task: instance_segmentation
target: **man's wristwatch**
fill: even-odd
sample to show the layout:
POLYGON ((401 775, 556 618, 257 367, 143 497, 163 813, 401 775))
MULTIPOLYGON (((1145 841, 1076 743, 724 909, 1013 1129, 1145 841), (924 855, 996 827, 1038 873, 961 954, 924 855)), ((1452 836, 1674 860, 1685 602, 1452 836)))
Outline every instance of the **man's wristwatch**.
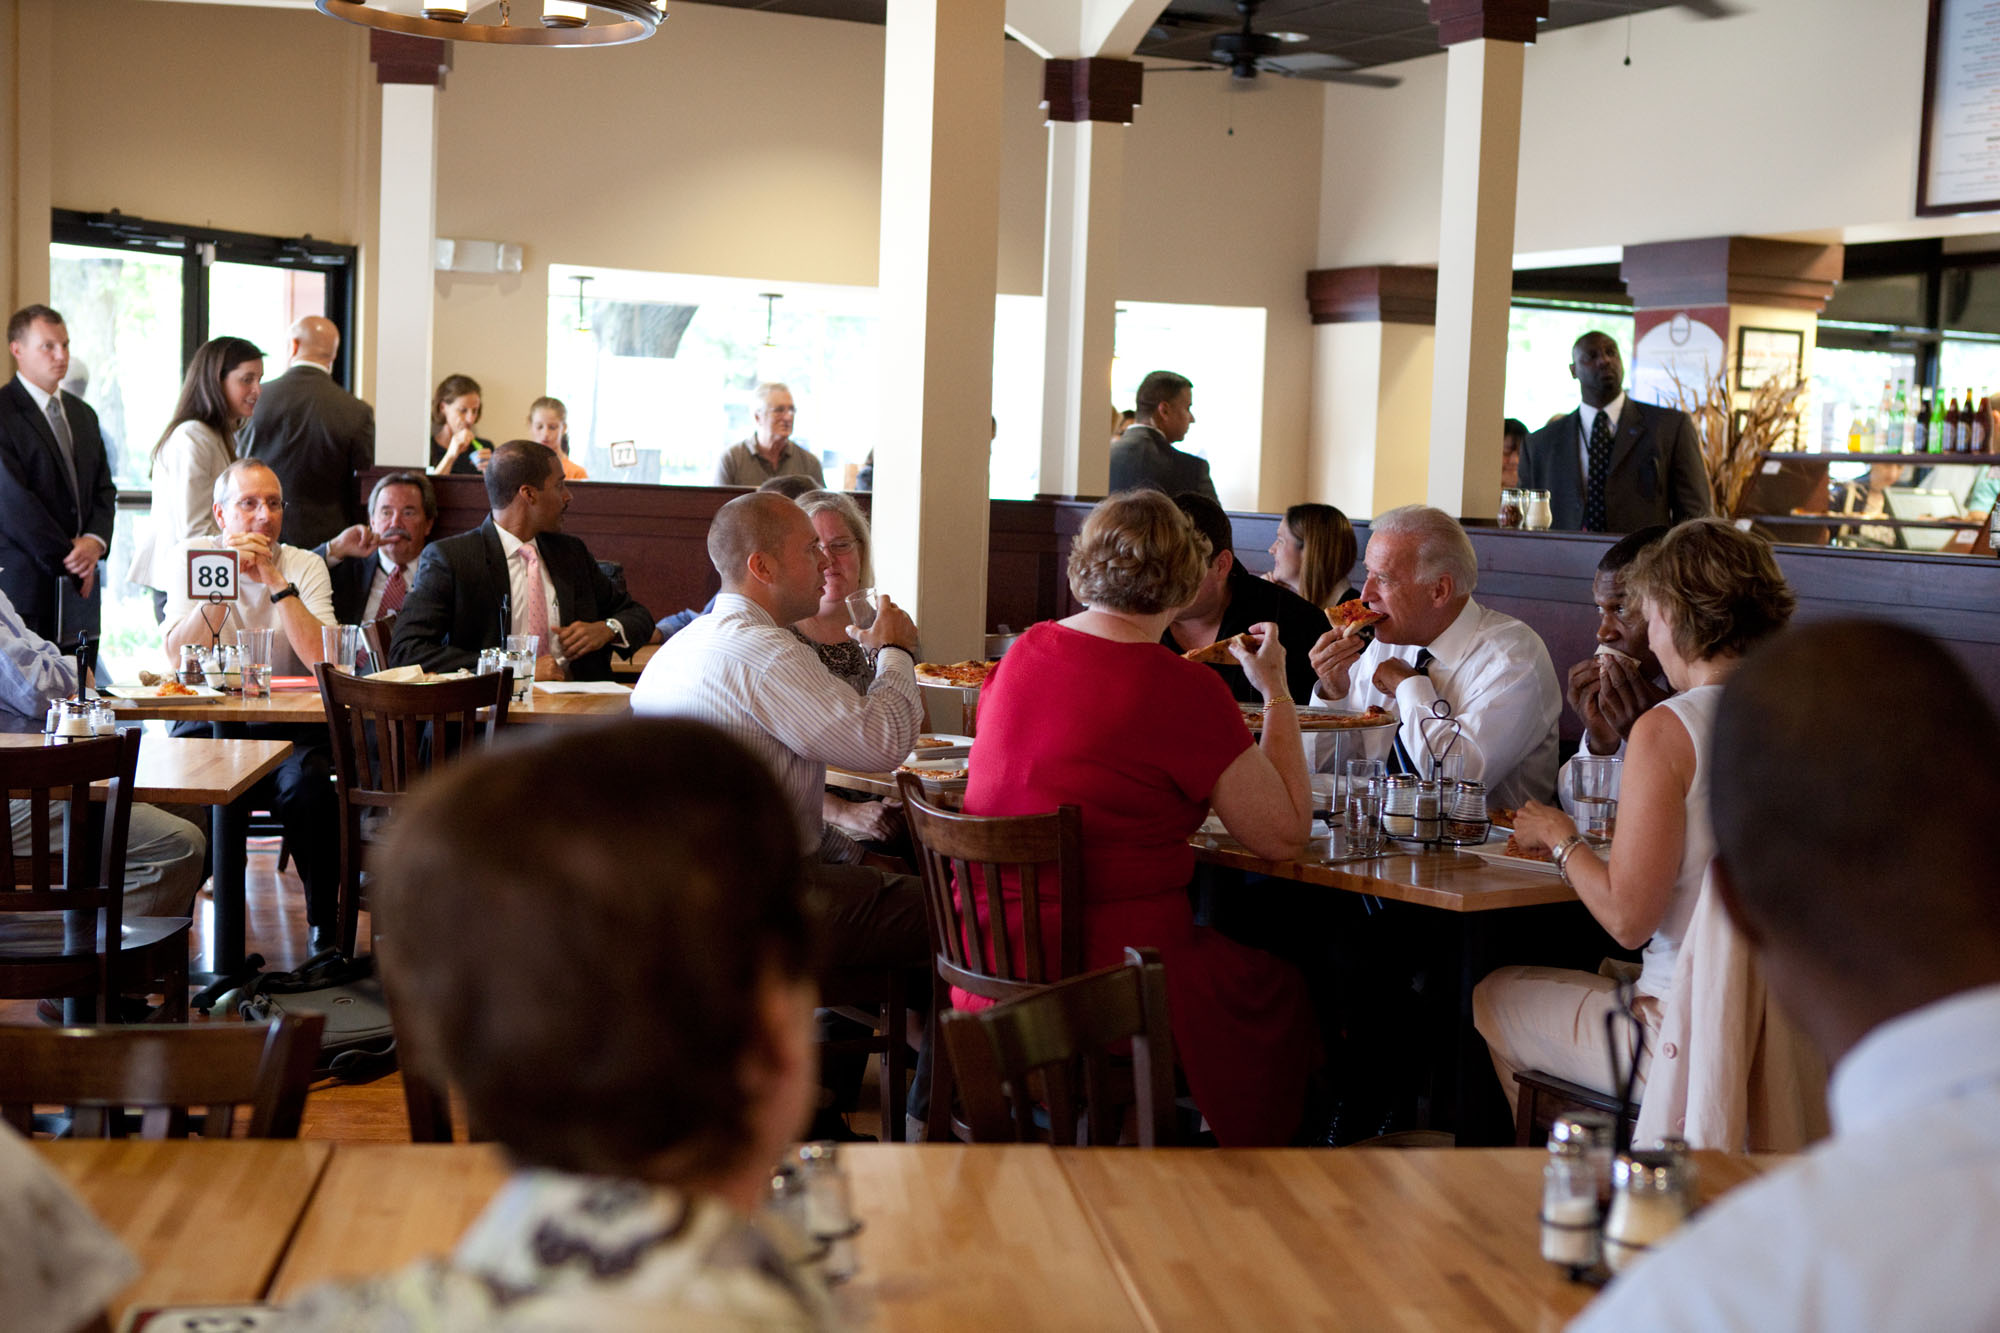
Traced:
POLYGON ((273 591, 270 595, 270 601, 273 605, 287 598, 299 596, 299 590, 296 583, 288 583, 284 588, 273 591))

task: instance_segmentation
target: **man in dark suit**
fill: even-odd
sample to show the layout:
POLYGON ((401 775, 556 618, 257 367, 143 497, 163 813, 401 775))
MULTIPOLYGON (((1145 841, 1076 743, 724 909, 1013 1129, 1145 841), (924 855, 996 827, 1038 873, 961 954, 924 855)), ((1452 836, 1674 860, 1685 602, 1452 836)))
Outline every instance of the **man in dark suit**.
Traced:
POLYGON ((10 317, 6 337, 18 374, 0 390, 0 586, 29 629, 47 640, 72 639, 78 630, 98 631, 98 565, 110 548, 115 514, 116 487, 95 412, 81 399, 59 389, 69 365, 69 340, 64 319, 45 305, 29 305, 10 317))
POLYGON ((513 440, 496 449, 484 475, 492 514, 480 528, 432 543, 419 559, 416 579, 397 622, 390 653, 393 665, 417 664, 434 671, 471 669, 482 649, 501 646, 502 634, 540 636, 535 679, 609 680, 612 648, 626 655, 649 641, 654 623, 648 610, 614 588, 582 541, 559 532, 570 494, 555 453, 534 441, 513 440))
POLYGON ((1623 391, 1624 370, 1617 343, 1603 332, 1584 333, 1573 346, 1570 372, 1579 384, 1581 408, 1529 436, 1520 464, 1521 487, 1549 490, 1553 529, 1623 533, 1707 515, 1712 510, 1711 488, 1692 421, 1678 410, 1632 402, 1623 391))
POLYGON ((435 491, 428 477, 419 471, 400 471, 386 474, 376 482, 368 501, 369 523, 351 526, 314 550, 329 566, 335 618, 339 624, 358 625, 400 612, 415 581, 418 560, 426 545, 438 512, 435 491))
MULTIPOLYGON (((1164 631, 1161 642, 1179 652, 1192 651, 1241 634, 1257 623, 1274 623, 1286 655, 1288 684, 1295 700, 1308 700, 1317 679, 1307 652, 1329 626, 1323 610, 1285 587, 1257 577, 1236 562, 1233 549, 1233 529, 1227 514, 1213 499, 1186 492, 1176 497, 1176 503, 1212 545, 1209 565, 1194 599, 1164 631)), ((1232 662, 1214 665, 1240 703, 1262 704, 1263 696, 1239 664, 1232 662)))
POLYGON ((1146 374, 1135 395, 1136 422, 1112 444, 1109 468, 1109 489, 1114 492, 1147 486, 1174 495, 1190 492, 1218 500, 1206 460, 1172 447, 1184 440, 1193 422, 1191 380, 1172 371, 1156 371, 1146 374))
POLYGON ((338 351, 340 334, 333 322, 311 314, 296 321, 290 332, 291 367, 282 375, 264 384, 252 417, 239 435, 240 453, 264 461, 279 477, 288 501, 281 541, 309 549, 329 540, 349 525, 366 521, 357 491, 357 475, 374 464, 375 432, 372 408, 334 383, 330 372, 338 351))

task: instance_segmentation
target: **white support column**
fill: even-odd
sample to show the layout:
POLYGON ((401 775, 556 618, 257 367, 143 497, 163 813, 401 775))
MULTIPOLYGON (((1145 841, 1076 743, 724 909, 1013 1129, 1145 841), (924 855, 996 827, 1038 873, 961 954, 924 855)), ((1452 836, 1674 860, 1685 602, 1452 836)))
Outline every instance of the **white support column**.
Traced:
POLYGON ((997 274, 1004 0, 890 0, 887 14, 879 281, 883 336, 884 405, 873 506, 875 582, 917 617, 926 655, 945 660, 980 655, 985 629, 989 433, 979 420, 992 398, 992 346, 997 274))
POLYGON ((1487 514, 1497 501, 1519 155, 1524 46, 1516 41, 1481 37, 1448 47, 1439 269, 1437 285, 1435 364, 1432 395, 1428 503, 1455 515, 1487 514))
POLYGON ((1051 121, 1045 240, 1044 291, 1046 328, 1040 492, 1067 495, 1101 495, 1107 490, 1111 402, 1109 377, 1113 351, 1125 126, 1088 121, 1051 121))
POLYGON ((375 260, 377 325, 374 352, 374 406, 378 424, 378 462, 421 467, 429 462, 418 423, 428 421, 432 371, 438 87, 394 82, 382 86, 380 205, 379 243, 375 260))
POLYGON ((54 98, 50 70, 52 59, 52 0, 0 0, 0 174, 0 262, 0 310, 9 312, 31 303, 46 303, 51 297, 50 252, 52 195, 54 98))

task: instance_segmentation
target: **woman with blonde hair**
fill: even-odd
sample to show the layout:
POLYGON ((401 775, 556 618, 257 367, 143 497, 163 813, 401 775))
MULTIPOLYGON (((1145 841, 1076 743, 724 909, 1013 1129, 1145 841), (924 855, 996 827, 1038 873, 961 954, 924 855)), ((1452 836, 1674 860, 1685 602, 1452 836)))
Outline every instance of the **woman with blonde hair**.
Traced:
MULTIPOLYGON (((1684 522, 1637 556, 1624 573, 1625 594, 1643 604, 1647 640, 1675 693, 1640 716, 1631 728, 1618 796, 1617 834, 1606 856, 1584 842, 1567 813, 1532 801, 1518 812, 1515 834, 1526 846, 1549 848, 1564 879, 1620 947, 1644 950, 1632 1007, 1647 1032, 1633 1086, 1642 1091, 1680 951, 1716 845, 1708 805, 1710 740, 1723 685, 1748 650, 1789 623, 1796 602, 1767 541, 1713 518, 1684 522)), ((1475 1024, 1486 1039, 1506 1095, 1515 1097, 1514 1072, 1526 1068, 1611 1094, 1613 1058, 1623 1069, 1635 1058, 1625 1026, 1614 1051, 1605 1018, 1619 1008, 1618 983, 1611 977, 1546 967, 1501 967, 1481 982, 1474 994, 1475 1024)))
POLYGON ((260 396, 264 366, 262 350, 243 338, 224 336, 202 345, 191 359, 173 416, 151 453, 152 507, 146 534, 136 552, 127 580, 154 590, 156 616, 162 614, 167 596, 185 587, 184 549, 188 541, 219 535, 220 529, 213 512, 214 482, 237 457, 237 433, 249 419, 260 396))
POLYGON ((528 417, 529 438, 555 452, 562 466, 565 480, 571 481, 588 479, 587 470, 573 460, 570 454, 567 430, 567 409, 562 400, 549 396, 541 396, 531 404, 528 417))
MULTIPOLYGON (((983 690, 964 809, 974 815, 1035 815, 1069 803, 1082 809, 1084 968, 1115 964, 1129 945, 1157 947, 1166 963, 1175 1048, 1199 1108, 1223 1146, 1287 1144, 1297 1129, 1317 1042, 1302 978, 1289 963, 1194 923, 1187 890, 1195 862, 1187 840, 1211 810, 1252 854, 1278 861, 1299 854, 1309 835, 1312 802, 1305 756, 1276 625, 1253 625, 1256 650, 1230 649, 1265 700, 1259 744, 1220 674, 1160 644, 1166 626, 1196 595, 1208 565, 1209 541, 1166 494, 1140 489, 1112 495, 1094 508, 1070 551, 1068 584, 1084 610, 1062 621, 1034 625, 1011 646, 983 690)), ((1056 939, 1052 913, 1041 922, 1046 939, 1056 939)))
POLYGON ((1350 578, 1357 556, 1357 541, 1351 524, 1339 509, 1326 504, 1302 503, 1289 508, 1280 524, 1277 536, 1269 550, 1275 564, 1267 579, 1286 587, 1317 606, 1329 607, 1359 596, 1350 578))

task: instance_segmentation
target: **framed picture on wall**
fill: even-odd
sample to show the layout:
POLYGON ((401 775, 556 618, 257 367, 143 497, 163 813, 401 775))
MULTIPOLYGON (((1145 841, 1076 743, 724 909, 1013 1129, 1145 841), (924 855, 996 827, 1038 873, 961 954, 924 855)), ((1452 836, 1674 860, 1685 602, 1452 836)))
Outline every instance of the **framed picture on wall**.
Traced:
POLYGON ((1802 365, 1804 338, 1803 331, 1745 327, 1739 329, 1737 356, 1738 367, 1736 389, 1746 391, 1755 390, 1775 379, 1789 380, 1797 378, 1802 365))
POLYGON ((1989 53, 2000 38, 2000 0, 1929 0, 1929 22, 1925 54, 1924 95, 1920 131, 1916 213, 1922 217, 2000 210, 2000 82, 1993 79, 1989 53))

